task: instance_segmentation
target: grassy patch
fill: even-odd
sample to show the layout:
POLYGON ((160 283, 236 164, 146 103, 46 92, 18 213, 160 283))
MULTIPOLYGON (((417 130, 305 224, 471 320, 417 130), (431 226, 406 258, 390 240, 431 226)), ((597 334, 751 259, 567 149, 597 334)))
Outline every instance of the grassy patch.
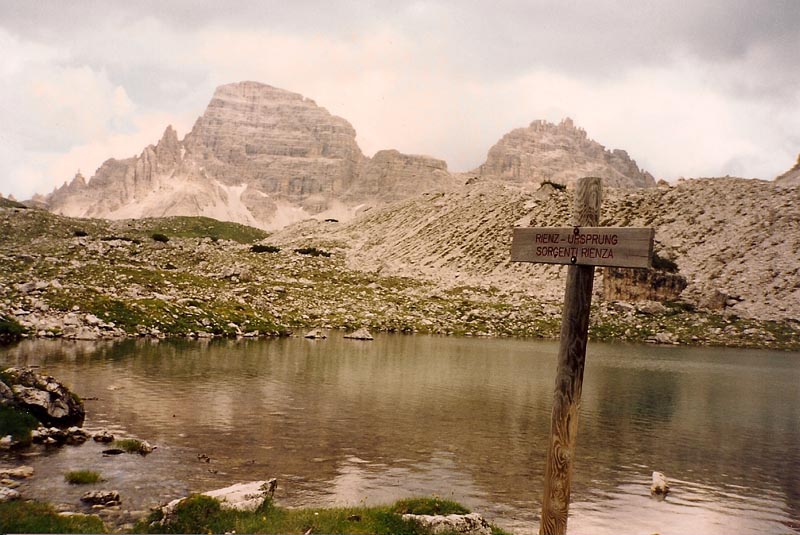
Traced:
POLYGON ((429 535, 429 531, 410 521, 405 521, 400 517, 405 511, 422 512, 435 512, 443 514, 468 512, 465 508, 456 503, 436 498, 421 498, 406 500, 387 506, 330 508, 326 509, 287 509, 275 506, 268 500, 254 513, 222 509, 218 501, 203 495, 195 495, 183 501, 176 509, 174 516, 164 525, 149 523, 160 520, 160 512, 155 513, 147 522, 140 522, 134 530, 141 533, 204 533, 213 532, 262 533, 271 534, 275 533, 298 534, 302 533, 363 534, 429 535))
POLYGON ((144 455, 150 452, 146 450, 146 447, 143 441, 136 439, 130 438, 128 439, 124 439, 116 440, 111 444, 112 448, 117 448, 123 450, 128 453, 136 453, 144 455))
POLYGON ((38 420, 32 415, 25 411, 10 407, 0 406, 0 438, 10 434, 14 440, 26 444, 30 443, 31 439, 31 431, 37 428, 40 424, 38 420))
POLYGON ((157 233, 155 233, 151 234, 151 239, 155 241, 163 243, 167 243, 169 241, 169 237, 164 234, 155 232, 157 233))
POLYGON ((101 475, 97 472, 90 470, 80 470, 76 471, 71 471, 65 474, 64 478, 66 482, 73 485, 92 484, 99 482, 101 479, 101 475))
POLYGON ((434 497, 435 498, 411 498, 398 501, 394 504, 393 511, 399 514, 434 515, 465 514, 471 512, 459 503, 434 497))
POLYGON ((0 316, 0 342, 17 340, 22 337, 22 335, 26 333, 26 329, 19 324, 15 319, 2 316, 0 316))
POLYGON ((205 217, 189 217, 180 216, 164 218, 139 220, 149 231, 164 234, 168 233, 173 236, 183 238, 211 238, 215 240, 221 239, 235 241, 239 243, 251 243, 265 238, 270 234, 259 229, 235 223, 220 221, 205 217))
POLYGON ((106 531, 102 521, 97 516, 61 516, 48 504, 32 502, 13 501, 5 503, 0 503, 0 532, 5 533, 105 533, 106 531))

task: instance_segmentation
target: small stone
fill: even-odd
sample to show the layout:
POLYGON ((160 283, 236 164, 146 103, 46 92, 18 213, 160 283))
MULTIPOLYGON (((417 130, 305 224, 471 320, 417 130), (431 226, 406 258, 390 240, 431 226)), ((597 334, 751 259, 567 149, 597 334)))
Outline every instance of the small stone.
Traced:
POLYGON ((107 430, 103 430, 95 434, 92 438, 96 442, 105 443, 109 443, 113 441, 115 437, 107 430))
POLYGON ((34 474, 34 469, 29 466, 26 465, 11 469, 4 469, 0 468, 0 478, 26 479, 32 477, 34 474))
POLYGON ((320 329, 314 329, 310 331, 304 336, 304 338, 309 339, 326 339, 327 335, 320 329))
POLYGON ((118 492, 114 490, 110 491, 91 491, 87 492, 81 497, 81 501, 94 505, 99 505, 104 507, 112 505, 116 505, 120 503, 120 496, 118 492))
POLYGON ((17 491, 13 489, 4 487, 0 487, 0 503, 9 502, 7 501, 17 500, 21 498, 21 494, 17 491))

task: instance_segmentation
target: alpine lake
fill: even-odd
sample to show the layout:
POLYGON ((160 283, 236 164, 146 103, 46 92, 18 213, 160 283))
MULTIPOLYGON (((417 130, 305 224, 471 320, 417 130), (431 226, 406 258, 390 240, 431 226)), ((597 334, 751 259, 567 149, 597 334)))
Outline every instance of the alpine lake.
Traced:
MULTIPOLYGON (((57 448, 31 447, 26 453, 4 453, 0 462, 31 465, 37 474, 19 487, 24 497, 76 506, 87 487, 66 484, 64 473, 87 468, 101 473, 104 481, 89 487, 119 491, 124 509, 141 512, 177 497, 248 481, 278 478, 276 501, 283 506, 329 506, 388 503, 407 496, 436 496, 456 500, 516 535, 537 533, 558 343, 550 341, 379 334, 370 342, 345 339, 335 330, 328 339, 173 340, 129 339, 119 342, 79 342, 31 340, 0 349, 1 366, 32 366, 59 379, 85 400, 87 429, 143 439, 158 447, 151 455, 103 456, 104 445, 93 442, 57 448)), ((572 533, 749 534, 800 533, 800 352, 589 343, 587 353, 568 528, 572 533), (649 490, 653 470, 665 473, 671 488, 666 498, 652 497, 649 490)))

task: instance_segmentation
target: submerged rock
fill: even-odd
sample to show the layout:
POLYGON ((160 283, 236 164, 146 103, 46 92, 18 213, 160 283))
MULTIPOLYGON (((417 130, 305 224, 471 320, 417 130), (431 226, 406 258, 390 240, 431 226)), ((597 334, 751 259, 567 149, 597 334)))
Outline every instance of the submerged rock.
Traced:
POLYGON ((314 329, 310 331, 304 336, 304 338, 309 339, 325 339, 327 338, 327 334, 326 334, 320 329, 314 329))
POLYGON ((13 489, 4 487, 0 487, 0 503, 8 502, 9 501, 16 500, 21 498, 21 494, 17 491, 13 489))
POLYGON ((345 335, 344 334, 344 338, 350 339, 370 341, 375 339, 366 328, 361 328, 353 332, 345 335))

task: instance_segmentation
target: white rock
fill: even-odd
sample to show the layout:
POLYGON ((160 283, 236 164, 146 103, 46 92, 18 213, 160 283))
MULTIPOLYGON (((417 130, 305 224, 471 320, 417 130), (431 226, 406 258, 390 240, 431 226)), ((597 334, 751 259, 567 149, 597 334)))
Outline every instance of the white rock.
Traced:
POLYGON ((462 515, 453 514, 451 515, 421 515, 405 514, 401 516, 405 520, 412 520, 431 530, 434 534, 443 533, 457 533, 475 535, 491 535, 491 528, 487 522, 480 514, 474 513, 462 515))
POLYGON ((657 495, 666 495, 669 491, 669 487, 667 483, 667 480, 664 474, 660 472, 654 471, 652 475, 651 493, 657 495))

